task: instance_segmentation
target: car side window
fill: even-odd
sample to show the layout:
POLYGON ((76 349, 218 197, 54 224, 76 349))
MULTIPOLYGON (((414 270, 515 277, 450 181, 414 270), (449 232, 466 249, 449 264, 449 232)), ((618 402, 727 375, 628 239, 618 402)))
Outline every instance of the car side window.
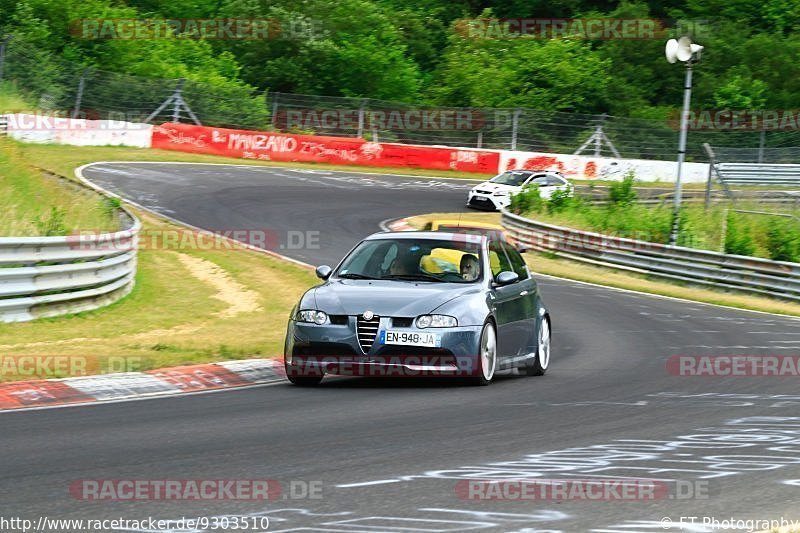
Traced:
POLYGON ((511 271, 512 269, 511 265, 499 241, 493 241, 490 241, 489 248, 490 264, 493 276, 496 277, 500 272, 507 271, 511 271))
POLYGON ((547 176, 541 175, 535 177, 528 182, 530 184, 535 184, 541 186, 539 187, 543 186, 548 185, 548 180, 547 176))
POLYGON ((552 186, 563 186, 565 185, 564 181, 554 176, 548 176, 547 179, 547 185, 552 186))
POLYGON ((520 280, 524 280, 529 278, 529 274, 524 260, 519 252, 512 246, 507 243, 503 243, 503 247, 508 255, 511 266, 514 272, 518 274, 520 280))

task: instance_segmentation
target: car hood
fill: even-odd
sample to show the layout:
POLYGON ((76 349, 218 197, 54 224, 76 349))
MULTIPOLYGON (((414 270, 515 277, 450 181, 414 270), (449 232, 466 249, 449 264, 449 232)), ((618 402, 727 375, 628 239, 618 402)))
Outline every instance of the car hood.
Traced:
POLYGON ((313 295, 317 309, 333 315, 359 315, 368 310, 379 316, 394 316, 411 317, 431 312, 445 303, 466 294, 474 294, 481 290, 476 284, 463 285, 450 283, 422 283, 387 280, 334 280, 314 289, 313 295))
POLYGON ((516 186, 507 185, 499 184, 488 181, 486 181, 474 187, 473 190, 478 190, 494 192, 498 191, 513 192, 519 191, 520 187, 516 186))

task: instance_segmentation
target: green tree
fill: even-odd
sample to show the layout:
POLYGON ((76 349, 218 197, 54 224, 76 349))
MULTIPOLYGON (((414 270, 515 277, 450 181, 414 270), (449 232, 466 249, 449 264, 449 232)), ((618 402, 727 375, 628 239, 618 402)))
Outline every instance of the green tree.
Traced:
MULTIPOLYGON (((600 58, 587 43, 571 38, 542 40, 527 36, 504 38, 484 38, 465 32, 463 27, 455 27, 436 74, 429 94, 438 104, 483 107, 524 107, 554 110, 592 112, 605 108, 611 62, 600 58)), ((481 17, 492 18, 491 12, 485 12, 481 17)))
POLYGON ((715 106, 719 109, 762 109, 766 101, 766 93, 768 88, 765 82, 746 77, 740 74, 735 74, 727 80, 727 82, 719 86, 713 96, 715 106))

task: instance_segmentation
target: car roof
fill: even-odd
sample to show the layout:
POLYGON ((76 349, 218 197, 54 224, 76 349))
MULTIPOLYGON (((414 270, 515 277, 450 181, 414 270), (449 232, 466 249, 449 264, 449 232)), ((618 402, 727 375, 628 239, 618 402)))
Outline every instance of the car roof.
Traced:
MULTIPOLYGON (((456 232, 426 231, 418 231, 406 231, 392 232, 390 231, 374 233, 363 240, 380 240, 389 238, 396 239, 423 239, 432 240, 451 241, 454 239, 464 239, 464 233, 456 232)), ((482 240, 489 237, 482 234, 474 234, 474 236, 482 240)))
POLYGON ((479 229, 504 230, 503 226, 495 223, 476 221, 472 220, 450 219, 436 219, 431 220, 431 224, 438 227, 443 226, 453 226, 465 229, 479 229))
POLYGON ((505 172, 523 173, 532 174, 551 174, 559 177, 564 178, 564 174, 559 171, 553 170, 533 169, 535 170, 527 169, 507 169, 505 172))

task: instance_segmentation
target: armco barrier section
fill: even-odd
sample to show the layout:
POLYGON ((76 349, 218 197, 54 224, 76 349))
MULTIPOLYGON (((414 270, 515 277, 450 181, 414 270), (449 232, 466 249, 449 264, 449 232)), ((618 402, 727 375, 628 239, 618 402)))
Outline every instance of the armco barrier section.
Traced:
POLYGON ((81 146, 127 146, 145 148, 150 148, 153 126, 149 124, 110 120, 93 120, 58 117, 51 114, 26 114, 19 113, 6 115, 6 129, 9 137, 25 142, 63 144, 81 146))
POLYGON ((772 185, 791 186, 800 186, 800 164, 770 164, 748 163, 717 163, 714 169, 720 181, 726 184, 772 185))
MULTIPOLYGON (((639 181, 676 181, 677 162, 671 161, 620 159, 582 155, 503 150, 500 155, 499 172, 511 169, 553 170, 560 172, 570 179, 592 179, 621 181, 627 173, 633 172, 639 181)), ((708 163, 684 162, 681 179, 685 183, 705 183, 708 173, 708 163)))
POLYGON ((617 268, 662 278, 723 289, 800 301, 800 263, 781 262, 751 257, 723 254, 715 252, 615 237, 542 223, 503 211, 502 224, 512 239, 525 247, 533 250, 553 253, 559 256, 588 263, 617 268))
MULTIPOLYGON (((160 126, 122 121, 74 119, 47 114, 26 114, 18 113, 0 117, 6 118, 8 135, 20 141, 85 146, 115 145, 119 146, 150 147, 196 153, 207 153, 236 158, 279 161, 318 162, 343 165, 451 170, 489 174, 519 168, 542 170, 557 170, 570 179, 621 180, 632 170, 640 181, 675 181, 676 163, 672 161, 621 159, 565 154, 372 142, 361 138, 306 135, 226 129, 175 123, 166 123, 160 126)), ((708 163, 684 163, 683 181, 688 182, 705 182, 708 174, 708 163)))
POLYGON ((216 128, 173 123, 167 123, 153 128, 152 147, 156 148, 258 160, 328 163, 342 165, 358 165, 384 167, 400 167, 439 170, 453 170, 492 174, 496 173, 499 162, 498 151, 420 146, 371 142, 363 139, 313 136, 216 128))
POLYGON ((0 322, 16 322, 95 309, 115 302, 130 292, 134 286, 137 260, 138 236, 142 224, 131 213, 124 211, 129 228, 113 233, 50 237, 0 237, 0 322))

